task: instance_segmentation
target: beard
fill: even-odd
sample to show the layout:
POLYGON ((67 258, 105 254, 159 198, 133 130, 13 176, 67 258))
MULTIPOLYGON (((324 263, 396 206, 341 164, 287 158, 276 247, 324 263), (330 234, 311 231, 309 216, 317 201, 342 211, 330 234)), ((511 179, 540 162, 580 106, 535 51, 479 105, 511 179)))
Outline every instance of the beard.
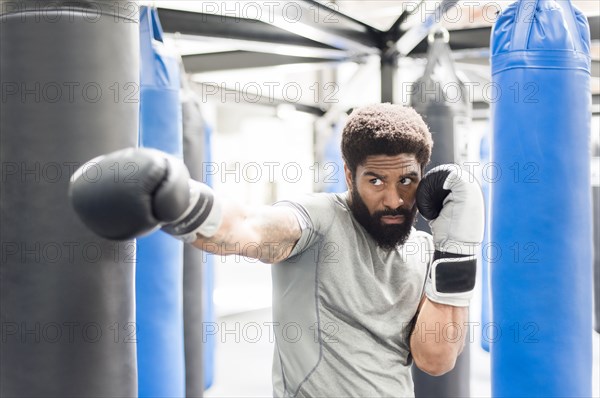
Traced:
POLYGON ((356 184, 351 191, 351 202, 349 206, 357 220, 373 238, 381 248, 388 250, 394 249, 396 246, 404 244, 408 238, 415 220, 417 209, 416 204, 410 209, 402 207, 392 210, 387 210, 377 211, 371 214, 358 192, 356 184), (382 223, 381 218, 384 216, 403 216, 405 221, 401 224, 393 224, 387 225, 382 223))

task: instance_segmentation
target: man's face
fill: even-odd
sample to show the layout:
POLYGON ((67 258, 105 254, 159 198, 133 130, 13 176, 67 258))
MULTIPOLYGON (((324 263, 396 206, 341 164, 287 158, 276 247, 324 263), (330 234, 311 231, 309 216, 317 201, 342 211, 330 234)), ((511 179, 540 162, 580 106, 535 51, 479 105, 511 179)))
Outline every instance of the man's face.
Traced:
POLYGON ((421 178, 421 167, 414 154, 400 154, 395 156, 379 155, 368 156, 364 163, 357 167, 355 179, 353 179, 350 170, 345 166, 346 181, 351 193, 351 201, 350 206, 355 217, 383 249, 391 249, 405 242, 408 237, 416 216, 416 190, 421 178))

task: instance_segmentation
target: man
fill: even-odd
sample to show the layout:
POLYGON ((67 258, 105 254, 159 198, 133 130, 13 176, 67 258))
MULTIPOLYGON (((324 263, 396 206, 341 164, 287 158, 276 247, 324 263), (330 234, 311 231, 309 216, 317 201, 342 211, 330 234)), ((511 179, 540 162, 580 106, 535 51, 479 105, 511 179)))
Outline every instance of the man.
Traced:
POLYGON ((483 201, 480 189, 472 177, 451 166, 435 168, 423 178, 423 171, 430 158, 432 142, 427 126, 413 109, 391 104, 378 104, 353 111, 343 132, 342 148, 348 192, 343 194, 314 194, 292 201, 281 201, 271 206, 251 207, 226 201, 205 185, 192 180, 181 163, 158 151, 133 149, 122 150, 90 161, 103 172, 101 181, 87 182, 84 165, 72 178, 71 194, 73 205, 84 222, 103 237, 126 240, 160 226, 165 231, 208 252, 224 255, 239 254, 273 264, 273 313, 276 341, 273 365, 274 396, 414 396, 410 367, 413 360, 419 368, 432 375, 440 375, 452 369, 464 343, 469 301, 475 281, 475 253, 483 235, 483 201), (417 206, 430 221, 433 236, 413 229, 417 206), (124 168, 134 162, 138 171, 134 181, 115 180, 114 167, 124 168))

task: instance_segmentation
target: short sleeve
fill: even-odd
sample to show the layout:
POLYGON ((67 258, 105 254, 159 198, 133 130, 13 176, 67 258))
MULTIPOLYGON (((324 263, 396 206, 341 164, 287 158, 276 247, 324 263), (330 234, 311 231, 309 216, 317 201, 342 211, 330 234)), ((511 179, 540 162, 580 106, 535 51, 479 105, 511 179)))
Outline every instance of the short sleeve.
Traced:
POLYGON ((284 200, 274 203, 273 206, 285 206, 291 208, 295 214, 301 229, 301 236, 292 251, 288 257, 292 257, 303 252, 312 246, 322 238, 330 227, 335 217, 334 202, 331 194, 321 193, 301 196, 292 200, 284 200))

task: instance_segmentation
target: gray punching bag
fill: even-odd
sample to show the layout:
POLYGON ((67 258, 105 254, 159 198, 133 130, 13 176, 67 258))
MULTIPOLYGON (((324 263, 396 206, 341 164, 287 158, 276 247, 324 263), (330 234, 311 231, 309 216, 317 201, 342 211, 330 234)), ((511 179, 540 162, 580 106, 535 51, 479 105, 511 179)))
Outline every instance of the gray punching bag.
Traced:
MULTIPOLYGON (((138 17, 128 1, 1 1, 0 6, 0 160, 2 180, 0 186, 0 237, 1 253, 0 276, 0 397, 131 397, 137 395, 134 295, 135 242, 110 242, 98 238, 79 221, 68 202, 68 184, 72 172, 84 162, 101 154, 137 144, 138 119, 139 57, 138 17)), ((98 179, 97 169, 86 169, 85 178, 98 179)))
MULTIPOLYGON (((203 319, 202 306, 203 283, 202 277, 203 263, 206 253, 189 245, 184 246, 184 283, 183 287, 185 356, 186 380, 186 397, 191 398, 202 397, 204 389, 203 370, 203 319)), ((201 111, 201 100, 190 87, 190 83, 182 65, 181 81, 182 85, 181 95, 183 118, 183 141, 184 161, 190 172, 192 178, 199 181, 203 181, 204 141, 205 143, 204 131, 205 127, 201 111)))
MULTIPOLYGON (((411 105, 424 119, 431 131, 434 143, 429 169, 441 164, 460 162, 466 155, 466 130, 470 116, 470 103, 465 87, 457 77, 451 57, 451 52, 446 31, 443 36, 430 35, 427 65, 423 76, 412 85, 411 105)), ((469 375, 470 371, 470 352, 468 342, 459 357, 453 370, 439 377, 430 376, 413 365, 412 370, 416 398, 427 397, 470 397, 469 375)), ((430 229, 426 221, 420 215, 416 228, 431 233, 430 229)))

